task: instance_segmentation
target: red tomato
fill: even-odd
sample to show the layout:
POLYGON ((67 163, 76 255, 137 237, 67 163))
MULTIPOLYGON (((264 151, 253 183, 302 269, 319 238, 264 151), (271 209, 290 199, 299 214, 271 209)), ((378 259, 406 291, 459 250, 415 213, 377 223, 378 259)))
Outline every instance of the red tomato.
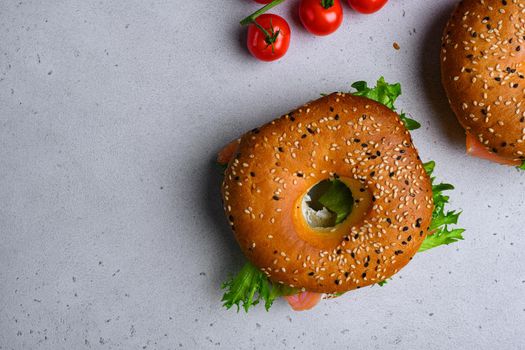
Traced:
POLYGON ((286 53, 289 47, 291 32, 290 28, 285 19, 277 15, 271 14, 264 14, 256 18, 257 25, 252 23, 248 28, 247 45, 248 49, 253 56, 264 61, 273 61, 283 57, 286 53), (266 32, 266 33, 260 28, 261 26, 266 32))
POLYGON ((254 0, 258 3, 263 4, 268 4, 274 0, 254 0))
POLYGON ((348 0, 349 3, 352 8, 360 13, 369 14, 373 13, 379 10, 386 4, 388 0, 348 0))
POLYGON ((327 35, 336 31, 341 24, 343 19, 343 12, 340 0, 301 0, 299 7, 299 16, 304 27, 311 33, 315 35, 327 35))

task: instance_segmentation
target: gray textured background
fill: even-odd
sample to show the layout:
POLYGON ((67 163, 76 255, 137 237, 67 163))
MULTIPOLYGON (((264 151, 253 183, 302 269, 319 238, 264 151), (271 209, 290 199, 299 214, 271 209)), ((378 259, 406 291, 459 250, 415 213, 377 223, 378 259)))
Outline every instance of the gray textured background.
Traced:
POLYGON ((464 349, 524 349, 525 296, 524 173, 465 156, 462 132, 447 106, 439 82, 439 35, 454 1, 395 0, 374 16, 356 15, 345 6, 345 21, 338 33, 326 38, 311 37, 299 26, 290 2, 275 11, 287 17, 293 26, 292 45, 287 56, 277 63, 263 64, 248 56, 237 21, 257 6, 249 0, 206 1, 160 0, 101 1, 87 0, 18 1, 4 0, 0 2, 0 349, 175 349, 179 348, 300 349, 464 349), (259 308, 247 314, 221 309, 219 283, 242 266, 243 259, 222 216, 218 194, 218 174, 213 163, 215 152, 230 139, 324 92, 346 89, 355 79, 373 81, 381 75, 403 84, 404 94, 398 104, 424 127, 412 134, 424 160, 436 159, 439 178, 456 184, 452 206, 465 210, 460 223, 467 229, 465 242, 421 254, 387 286, 368 288, 348 294, 337 300, 324 302, 310 313, 294 313, 280 300, 269 313, 259 308), (395 40, 402 46, 399 52, 391 47, 395 40))

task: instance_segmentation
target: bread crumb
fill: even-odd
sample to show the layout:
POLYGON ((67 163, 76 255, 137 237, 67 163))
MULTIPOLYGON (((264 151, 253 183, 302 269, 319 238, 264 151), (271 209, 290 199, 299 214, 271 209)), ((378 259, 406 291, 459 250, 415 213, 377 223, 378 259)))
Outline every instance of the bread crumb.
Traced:
POLYGON ((399 50, 400 48, 399 44, 396 42, 394 42, 393 45, 394 49, 399 50))

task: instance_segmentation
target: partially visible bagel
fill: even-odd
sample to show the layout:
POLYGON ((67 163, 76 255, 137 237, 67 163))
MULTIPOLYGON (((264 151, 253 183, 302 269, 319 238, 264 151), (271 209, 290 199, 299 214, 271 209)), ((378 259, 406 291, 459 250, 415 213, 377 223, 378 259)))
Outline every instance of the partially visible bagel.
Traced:
POLYGON ((525 158, 525 68, 524 64, 525 54, 525 0, 463 0, 456 8, 445 29, 442 40, 441 59, 442 81, 451 106, 459 121, 469 134, 476 139, 490 152, 504 159, 514 161, 519 165, 525 158))
POLYGON ((236 238, 247 258, 274 282, 313 292, 328 293, 343 292, 376 283, 389 278, 409 262, 426 236, 433 210, 432 187, 407 130, 397 114, 381 104, 365 98, 341 93, 335 93, 310 103, 242 136, 226 170, 222 190, 224 208, 236 238), (346 220, 332 228, 313 228, 308 225, 301 211, 302 198, 320 181, 336 177, 348 186, 356 200, 353 211, 346 220))

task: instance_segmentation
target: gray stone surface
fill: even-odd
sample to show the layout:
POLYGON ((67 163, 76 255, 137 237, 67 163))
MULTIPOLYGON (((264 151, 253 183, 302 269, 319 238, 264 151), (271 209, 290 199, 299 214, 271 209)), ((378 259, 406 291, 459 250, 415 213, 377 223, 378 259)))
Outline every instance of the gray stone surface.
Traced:
POLYGON ((0 1, 0 349, 343 349, 524 349, 525 309, 524 173, 465 156, 462 132, 448 108, 439 83, 438 59, 440 32, 454 1, 393 0, 382 12, 371 16, 355 15, 346 5, 344 26, 330 38, 311 37, 299 26, 290 1, 275 11, 288 17, 293 27, 293 44, 284 60, 264 65, 248 56, 237 21, 257 6, 249 0, 207 1, 160 0, 96 1, 92 0, 50 1, 0 1), (309 313, 294 313, 280 300, 269 313, 259 308, 247 314, 222 309, 219 284, 242 265, 243 259, 222 216, 218 194, 218 174, 213 163, 215 152, 230 139, 324 92, 344 90, 355 80, 373 81, 381 75, 403 84, 404 93, 398 104, 424 126, 412 134, 424 160, 436 159, 438 178, 455 183, 452 205, 465 210, 460 223, 467 229, 465 242, 421 254, 385 287, 367 288, 324 303, 309 313), (398 52, 392 48, 394 40, 402 47, 398 52))

